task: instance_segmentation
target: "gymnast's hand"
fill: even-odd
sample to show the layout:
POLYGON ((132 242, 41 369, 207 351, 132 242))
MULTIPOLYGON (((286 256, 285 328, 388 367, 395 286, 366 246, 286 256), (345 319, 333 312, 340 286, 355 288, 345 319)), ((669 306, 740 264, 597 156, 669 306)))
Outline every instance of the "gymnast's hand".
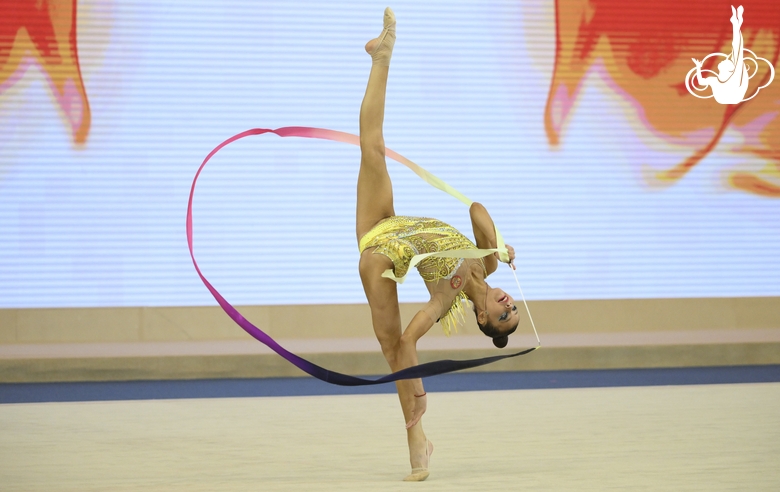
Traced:
POLYGON ((421 396, 414 395, 414 405, 412 409, 412 417, 410 421, 406 425, 406 430, 412 427, 418 423, 425 412, 427 408, 427 394, 425 393, 421 396))
MULTIPOLYGON (((516 268, 513 262, 515 258, 515 252, 514 248, 510 245, 509 244, 505 244, 505 246, 507 250, 509 258, 509 262, 508 263, 514 271, 516 268)), ((501 261, 500 256, 498 253, 494 253, 497 258, 501 261)))

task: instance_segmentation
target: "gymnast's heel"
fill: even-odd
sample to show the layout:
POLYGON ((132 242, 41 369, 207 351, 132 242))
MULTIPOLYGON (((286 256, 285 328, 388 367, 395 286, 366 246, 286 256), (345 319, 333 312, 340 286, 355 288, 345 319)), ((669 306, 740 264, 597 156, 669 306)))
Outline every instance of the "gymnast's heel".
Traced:
POLYGON ((366 45, 366 50, 372 58, 374 64, 385 66, 389 66, 396 37, 396 19, 393 11, 389 7, 385 9, 383 23, 383 30, 378 38, 370 40, 366 45))

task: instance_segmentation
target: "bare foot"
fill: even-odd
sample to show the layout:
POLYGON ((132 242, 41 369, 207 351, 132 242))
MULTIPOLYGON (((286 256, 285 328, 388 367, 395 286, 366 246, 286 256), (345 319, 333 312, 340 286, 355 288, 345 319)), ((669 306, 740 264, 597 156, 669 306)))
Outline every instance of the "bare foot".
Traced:
POLYGON ((388 6, 384 13, 384 27, 379 37, 373 39, 368 42, 365 47, 366 52, 372 57, 373 63, 385 66, 389 66, 396 37, 396 23, 395 16, 392 10, 388 6))
POLYGON ((430 473, 429 471, 430 459, 434 449, 433 445, 430 441, 426 440, 424 447, 421 446, 416 449, 417 453, 411 453, 411 460, 412 470, 411 474, 404 478, 404 481, 423 481, 428 478, 430 473))

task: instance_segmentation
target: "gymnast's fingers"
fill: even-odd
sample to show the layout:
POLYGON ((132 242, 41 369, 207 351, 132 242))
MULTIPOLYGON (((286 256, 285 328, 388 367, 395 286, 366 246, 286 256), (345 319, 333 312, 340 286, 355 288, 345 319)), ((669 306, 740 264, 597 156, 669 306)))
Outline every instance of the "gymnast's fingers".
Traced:
POLYGON ((423 412, 418 413, 416 411, 414 414, 413 412, 413 417, 406 425, 406 429, 409 429, 417 424, 420 420, 423 412))
POLYGON ((415 405, 412 411, 412 417, 406 425, 406 430, 412 427, 418 423, 425 412, 427 408, 427 398, 424 393, 421 397, 415 397, 415 405))

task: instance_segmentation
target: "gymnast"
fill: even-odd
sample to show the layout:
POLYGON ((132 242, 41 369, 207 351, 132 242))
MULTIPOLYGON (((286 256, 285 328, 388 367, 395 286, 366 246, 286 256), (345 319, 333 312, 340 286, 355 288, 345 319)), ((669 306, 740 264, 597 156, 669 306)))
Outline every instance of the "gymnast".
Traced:
MULTIPOLYGON (((398 278, 405 276, 413 255, 435 251, 497 248, 497 240, 493 221, 484 206, 474 202, 469 209, 476 245, 450 225, 434 219, 395 215, 391 181, 386 167, 383 128, 385 98, 389 67, 396 34, 396 23, 393 11, 387 7, 384 14, 384 28, 379 37, 369 41, 365 47, 373 61, 359 117, 361 158, 357 187, 356 230, 360 253, 359 270, 364 290, 370 307, 373 327, 383 353, 393 373, 418 364, 416 343, 438 320, 447 334, 463 316, 462 301, 471 300, 480 330, 492 339, 495 346, 503 348, 518 325, 519 317, 513 298, 502 290, 488 285, 484 279, 498 267, 498 253, 477 259, 430 257, 423 260, 416 266, 430 294, 430 299, 424 308, 415 315, 406 329, 402 331, 396 281, 383 275, 388 269, 398 278)), ((421 420, 427 405, 426 393, 421 379, 397 381, 396 385, 406 425, 412 472, 404 481, 423 481, 429 476, 428 466, 433 447, 423 431, 421 420)), ((509 263, 513 269, 514 249, 507 244, 509 263)))
POLYGON ((718 64, 718 77, 702 77, 702 69, 703 61, 692 59, 696 67, 696 80, 703 90, 707 86, 711 87, 715 100, 722 104, 737 104, 743 101, 751 76, 745 63, 743 38, 740 29, 743 22, 744 7, 740 6, 736 9, 732 6, 732 16, 729 20, 732 24, 732 54, 718 64))

